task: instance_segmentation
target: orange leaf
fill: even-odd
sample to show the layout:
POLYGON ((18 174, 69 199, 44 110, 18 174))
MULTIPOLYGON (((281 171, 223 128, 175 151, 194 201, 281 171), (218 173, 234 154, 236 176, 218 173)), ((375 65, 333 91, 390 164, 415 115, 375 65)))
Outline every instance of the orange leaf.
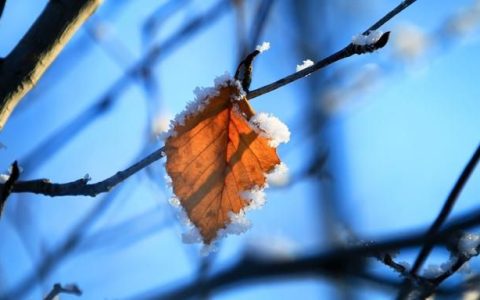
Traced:
POLYGON ((248 122, 255 113, 235 81, 228 81, 222 85, 217 87, 216 95, 205 98, 202 103, 203 109, 186 116, 184 120, 177 123, 173 129, 173 134, 165 141, 165 150, 167 158, 166 169, 172 180, 173 191, 190 220, 198 229, 204 243, 209 244, 216 238, 219 230, 227 227, 231 222, 230 218, 231 213, 237 214, 250 204, 250 200, 242 197, 242 193, 257 188, 263 188, 266 184, 266 174, 272 171, 280 162, 275 149, 269 144, 270 140, 248 122))

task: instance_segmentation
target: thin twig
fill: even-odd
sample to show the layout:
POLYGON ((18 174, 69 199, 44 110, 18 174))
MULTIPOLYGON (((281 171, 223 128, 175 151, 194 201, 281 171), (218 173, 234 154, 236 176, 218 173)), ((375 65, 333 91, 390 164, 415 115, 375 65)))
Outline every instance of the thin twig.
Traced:
POLYGON ((45 296, 44 300, 53 300, 57 298, 55 297, 62 293, 75 295, 77 296, 81 296, 82 292, 79 287, 75 284, 68 284, 63 286, 58 283, 55 283, 51 291, 45 296))
MULTIPOLYGON (((453 208, 461 192, 469 178, 473 172, 477 164, 480 160, 480 143, 476 150, 455 184, 444 204, 439 214, 436 219, 431 226, 426 234, 427 237, 434 235, 439 231, 442 225, 446 220, 453 208)), ((426 241, 419 254, 418 255, 410 272, 412 274, 416 274, 423 264, 431 251, 434 245, 426 241)))
MULTIPOLYGON (((358 52, 353 51, 354 45, 351 43, 344 48, 309 67, 285 77, 272 83, 259 88, 248 93, 246 98, 251 99, 272 91, 292 82, 304 77, 329 65, 340 60, 356 54, 363 54, 358 52)), ((417 0, 406 0, 404 1, 367 29, 363 34, 367 34, 371 31, 379 28, 395 16, 415 2, 417 0)))
MULTIPOLYGON (((88 176, 71 182, 59 184, 60 183, 52 183, 47 179, 42 179, 17 182, 13 187, 12 192, 17 193, 32 193, 41 194, 49 196, 77 196, 81 195, 94 197, 99 194, 107 192, 120 183, 139 171, 165 156, 164 148, 162 147, 126 169, 118 172, 105 180, 92 184, 88 184, 89 178, 88 176)), ((6 184, 0 184, 0 189, 6 188, 6 184)))

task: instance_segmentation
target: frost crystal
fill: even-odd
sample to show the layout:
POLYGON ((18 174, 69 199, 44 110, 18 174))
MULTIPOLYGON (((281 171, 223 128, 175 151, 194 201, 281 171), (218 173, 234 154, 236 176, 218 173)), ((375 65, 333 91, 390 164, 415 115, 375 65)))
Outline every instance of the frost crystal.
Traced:
POLYGON ((462 236, 462 237, 459 242, 458 250, 464 255, 468 257, 470 257, 475 256, 479 254, 478 249, 480 245, 480 235, 467 233, 462 236))
POLYGON ((287 166, 282 162, 280 164, 276 166, 274 170, 268 174, 267 175, 267 182, 272 185, 277 186, 282 186, 286 185, 289 181, 289 171, 287 166))
POLYGON ((298 72, 315 64, 314 63, 312 60, 308 59, 302 62, 302 64, 296 66, 296 71, 298 72))
POLYGON ((276 148, 281 143, 287 143, 290 138, 290 132, 287 126, 283 123, 277 118, 271 115, 264 113, 259 113, 251 118, 249 122, 252 126, 260 135, 265 137, 269 139, 270 146, 276 148))
POLYGON ((268 42, 263 42, 262 44, 257 46, 256 49, 256 50, 260 51, 260 53, 267 51, 270 47, 270 43, 268 42))
POLYGON ((441 275, 444 271, 444 269, 439 265, 431 264, 427 266, 423 272, 423 276, 427 278, 432 279, 437 277, 441 275))
POLYGON ((378 30, 372 30, 374 31, 370 31, 367 35, 361 34, 357 35, 352 38, 352 43, 355 45, 363 46, 367 45, 371 45, 377 42, 383 34, 383 32, 378 30))
POLYGON ((266 201, 266 198, 264 190, 257 187, 255 187, 255 188, 249 191, 245 191, 240 194, 242 198, 250 201, 250 204, 244 209, 257 209, 263 207, 266 201))
POLYGON ((243 210, 239 212, 241 213, 235 214, 231 212, 230 211, 229 215, 231 222, 223 231, 224 231, 224 233, 220 232, 218 236, 223 236, 226 234, 234 234, 238 235, 243 233, 247 231, 247 230, 251 228, 251 223, 245 216, 245 211, 243 210))

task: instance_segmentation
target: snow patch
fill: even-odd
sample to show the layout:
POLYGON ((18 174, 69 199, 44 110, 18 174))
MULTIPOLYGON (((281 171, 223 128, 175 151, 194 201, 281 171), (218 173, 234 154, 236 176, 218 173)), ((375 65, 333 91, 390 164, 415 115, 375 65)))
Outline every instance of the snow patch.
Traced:
POLYGON ((288 183, 290 179, 289 174, 289 170, 287 166, 282 161, 280 164, 275 167, 273 171, 268 174, 267 175, 267 182, 272 185, 277 186, 284 186, 288 183))
POLYGON ((383 34, 383 32, 379 30, 372 30, 374 31, 369 31, 369 33, 365 35, 363 34, 355 35, 357 36, 352 37, 352 44, 362 46, 371 45, 377 42, 383 34))
POLYGON ((270 43, 268 42, 264 42, 260 45, 257 45, 256 50, 260 52, 261 53, 267 51, 270 47, 270 43))
POLYGON ((249 201, 249 204, 244 210, 258 209, 264 206, 264 205, 266 201, 266 196, 264 190, 259 188, 260 187, 256 187, 251 190, 242 192, 240 196, 244 199, 249 201))
POLYGON ((467 257, 470 257, 475 256, 479 254, 478 249, 480 246, 480 235, 476 234, 465 233, 461 238, 458 245, 458 249, 461 253, 467 257))
POLYGON ((302 64, 296 66, 296 71, 298 72, 315 64, 314 63, 312 60, 308 59, 302 62, 302 64))
POLYGON ((11 174, 0 174, 0 183, 4 184, 9 179, 10 175, 11 174))
POLYGON ((249 122, 252 127, 262 136, 269 139, 269 146, 276 148, 281 143, 287 143, 290 138, 290 132, 287 126, 277 118, 272 115, 265 113, 259 113, 251 118, 249 122))

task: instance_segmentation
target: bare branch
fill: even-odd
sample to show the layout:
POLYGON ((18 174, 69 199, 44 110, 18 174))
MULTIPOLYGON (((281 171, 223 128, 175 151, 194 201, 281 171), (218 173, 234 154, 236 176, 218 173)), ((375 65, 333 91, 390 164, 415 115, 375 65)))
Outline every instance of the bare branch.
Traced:
MULTIPOLYGON (((309 277, 319 275, 347 274, 351 276, 360 277, 364 276, 359 266, 364 260, 366 256, 374 256, 378 253, 418 246, 425 242, 424 230, 417 230, 399 237, 393 238, 379 242, 343 248, 338 248, 325 252, 315 253, 310 256, 301 257, 287 261, 283 260, 261 261, 249 258, 240 261, 234 265, 204 280, 200 284, 196 281, 178 288, 168 293, 161 291, 150 291, 140 296, 136 296, 131 299, 184 299, 207 292, 217 291, 236 284, 274 278, 297 277, 309 277)), ((435 244, 446 243, 450 237, 460 230, 480 225, 480 207, 471 213, 457 217, 441 231, 427 238, 428 242, 435 244)))
POLYGON ((100 4, 102 0, 63 0, 61 1, 49 1, 44 10, 26 34, 18 44, 4 60, 0 66, 0 130, 2 129, 14 109, 22 98, 37 82, 59 53, 77 30, 95 10, 100 4))
MULTIPOLYGON (((162 147, 126 169, 118 172, 112 176, 102 181, 92 184, 88 184, 89 178, 88 176, 71 182, 59 184, 60 183, 52 183, 47 179, 42 179, 17 182, 13 187, 12 192, 17 193, 32 193, 41 194, 49 196, 81 196, 79 195, 95 197, 96 195, 110 191, 111 189, 131 176, 149 165, 165 156, 164 148, 162 147)), ((0 190, 5 188, 7 184, 0 184, 0 190)))
POLYGON ((16 160, 12 165, 11 169, 11 173, 8 179, 5 183, 4 186, 0 195, 0 218, 2 215, 4 206, 8 197, 12 191, 14 185, 18 179, 20 175, 20 171, 16 160))
POLYGON ((6 0, 0 0, 0 19, 3 13, 4 8, 6 3, 6 0))
MULTIPOLYGON (((292 82, 304 77, 329 65, 340 60, 351 56, 355 54, 362 54, 370 51, 361 52, 355 50, 356 46, 351 43, 344 48, 331 55, 324 59, 319 61, 313 65, 298 72, 292 74, 265 86, 252 91, 247 94, 247 98, 251 99, 272 91, 292 82)), ((374 24, 362 33, 367 34, 371 31, 379 28, 395 16, 415 2, 417 0, 405 0, 374 24)), ((383 47, 387 41, 383 39, 382 43, 378 44, 375 50, 383 47)))
MULTIPOLYGON (((426 234, 428 236, 435 235, 440 229, 442 225, 446 220, 454 206, 463 188, 480 160, 480 145, 478 145, 476 150, 461 174, 454 186, 443 206, 439 214, 434 222, 431 226, 426 234)), ((414 264, 410 272, 412 274, 416 274, 423 264, 431 251, 434 245, 427 241, 424 245, 416 259, 414 264)))
POLYGON ((79 287, 75 284, 68 284, 63 286, 58 283, 56 283, 51 290, 44 299, 45 300, 53 300, 57 298, 55 297, 62 293, 75 295, 77 296, 81 296, 82 292, 79 287))

